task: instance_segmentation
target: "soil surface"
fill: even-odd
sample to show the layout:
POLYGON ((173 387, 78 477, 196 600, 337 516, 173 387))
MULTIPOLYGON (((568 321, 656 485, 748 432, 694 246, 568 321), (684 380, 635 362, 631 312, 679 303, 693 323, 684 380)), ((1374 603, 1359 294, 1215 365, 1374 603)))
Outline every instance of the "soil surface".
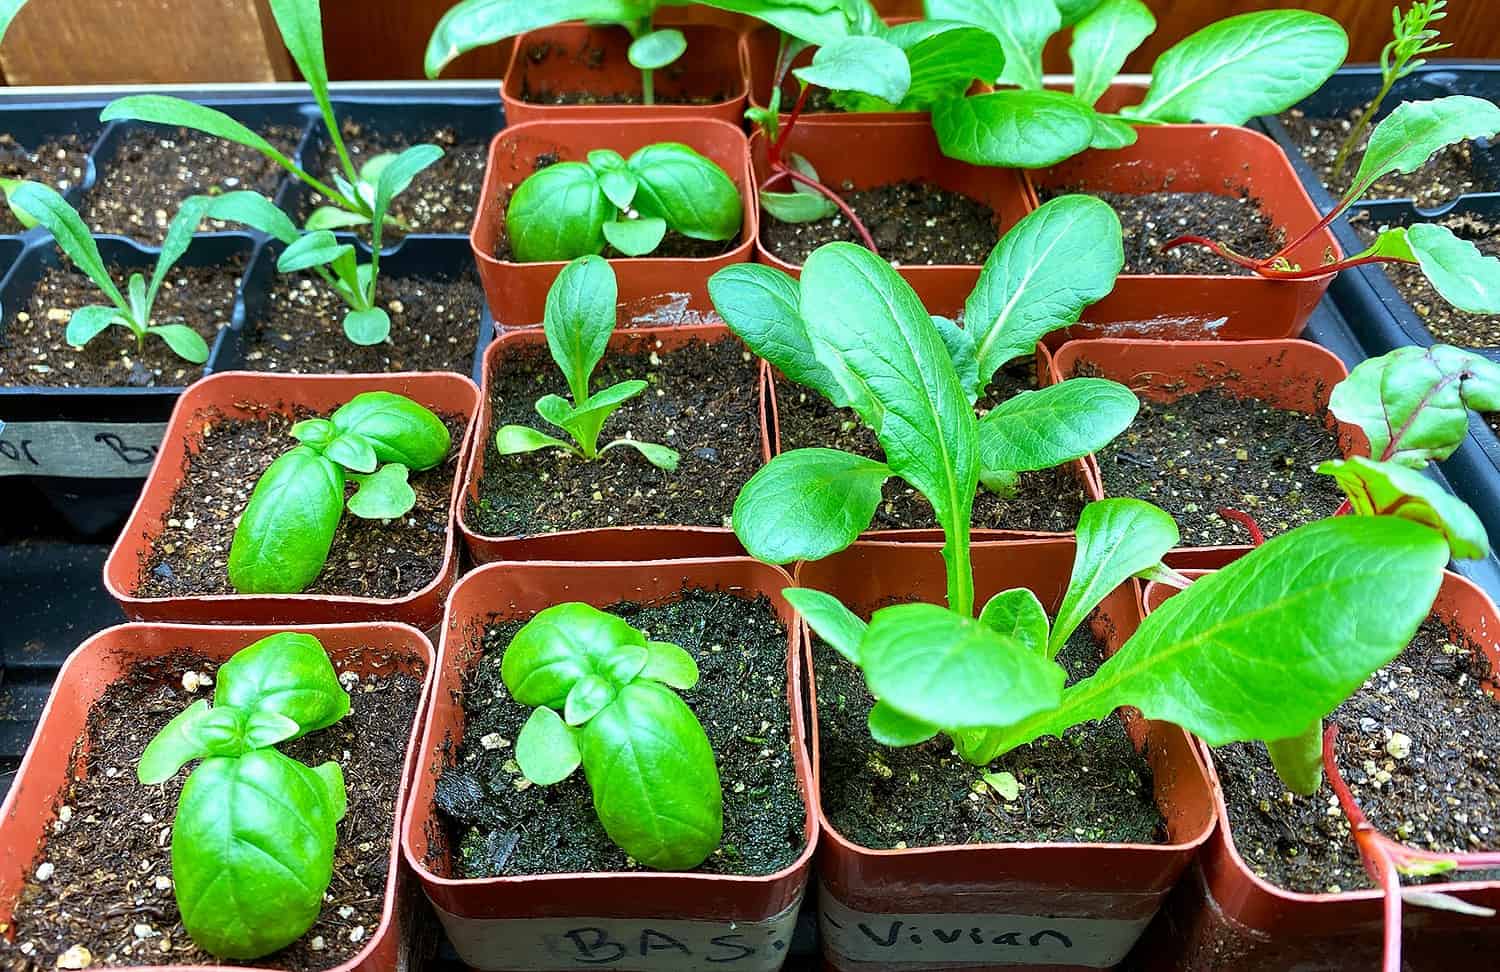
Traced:
MULTIPOLYGON (((1495 675, 1482 652, 1434 616, 1393 663, 1381 669, 1331 716, 1340 725, 1339 767, 1362 809, 1383 833, 1421 848, 1443 852, 1500 848, 1500 773, 1495 766, 1500 749, 1500 706, 1486 690, 1495 675)), ((1346 820, 1327 781, 1315 796, 1301 797, 1286 792, 1260 743, 1230 745, 1215 752, 1238 850, 1254 872, 1278 885, 1302 892, 1332 892, 1373 887, 1363 869, 1346 820)), ((1500 873, 1468 872, 1460 880, 1496 880, 1500 873)))
MULTIPOLYGON (((68 344, 65 335, 70 314, 79 307, 109 303, 90 278, 70 266, 45 270, 24 307, 6 318, 0 334, 0 386, 61 387, 175 387, 190 384, 202 375, 203 366, 185 361, 157 336, 148 335, 141 349, 129 329, 115 324, 96 335, 81 351, 68 344)), ((176 267, 164 282, 153 307, 153 324, 184 323, 196 330, 211 348, 218 330, 230 324, 244 260, 238 257, 217 267, 176 267)), ((114 278, 123 291, 125 274, 114 272, 114 278)))
POLYGON ((1312 472, 1321 461, 1342 458, 1337 434, 1326 427, 1325 416, 1275 408, 1255 398, 1236 398, 1215 388, 1184 396, 1169 404, 1142 398, 1140 411, 1129 429, 1097 454, 1105 495, 1145 499, 1170 513, 1179 526, 1182 546, 1234 545, 1251 543, 1245 528, 1220 516, 1219 509, 1227 507, 1250 514, 1268 537, 1334 514, 1344 498, 1333 478, 1312 472))
MULTIPOLYGON (((1054 469, 1022 473, 1015 496, 1005 500, 981 486, 976 496, 972 521, 973 528, 1023 530, 1064 533, 1073 531, 1088 497, 1071 463, 1054 469)), ((838 409, 821 396, 777 377, 777 402, 782 452, 811 447, 834 448, 882 461, 885 456, 875 435, 851 409, 838 409)), ((899 477, 891 477, 883 487, 883 500, 872 522, 871 529, 929 529, 938 527, 929 501, 899 477)), ((1002 367, 977 403, 981 413, 1025 390, 1036 388, 1036 359, 1030 356, 1015 360, 1002 367)))
POLYGON ((684 525, 728 527, 733 504, 741 487, 762 464, 758 386, 759 362, 734 338, 707 344, 695 342, 671 351, 605 355, 589 385, 593 393, 624 380, 644 379, 649 387, 610 416, 599 439, 600 447, 621 436, 668 446, 680 452, 680 464, 674 473, 656 469, 632 447, 615 448, 591 462, 554 449, 501 457, 495 447, 494 434, 503 424, 522 424, 565 438, 563 433, 538 417, 534 403, 548 392, 568 397, 566 383, 543 345, 520 350, 498 370, 489 404, 493 416, 477 503, 469 500, 468 514, 474 527, 489 537, 525 536, 570 530, 632 525, 684 525))
MULTIPOLYGON (((821 796, 824 813, 844 837, 865 848, 880 849, 1005 842, 1163 842, 1167 829, 1154 800, 1151 768, 1143 756, 1135 750, 1118 716, 1073 727, 1060 738, 1045 738, 1020 747, 981 768, 960 760, 944 735, 916 747, 887 748, 872 741, 866 719, 875 702, 857 668, 820 641, 814 650, 821 761, 821 796), (1009 772, 1021 786, 1017 799, 1011 803, 983 781, 983 774, 1009 772)), ((1068 640, 1056 658, 1069 673, 1069 684, 1094 672, 1102 662, 1103 652, 1085 623, 1068 640)))
MULTIPOLYGON (((288 432, 294 421, 319 415, 301 409, 294 419, 267 410, 263 421, 237 419, 215 422, 205 432, 200 451, 187 458, 185 476, 173 496, 162 532, 150 540, 136 597, 200 596, 236 594, 227 577, 227 561, 237 523, 262 472, 278 457, 297 444, 288 432)), ((402 520, 365 520, 346 511, 337 529, 324 570, 304 593, 372 598, 398 598, 424 588, 438 576, 447 547, 448 510, 465 424, 463 417, 441 416, 453 437, 449 455, 438 468, 410 474, 409 482, 416 494, 416 505, 402 520)), ((353 494, 356 483, 349 481, 348 492, 353 494)))
MULTIPOLYGON (((699 665, 700 679, 695 688, 679 693, 701 721, 715 754, 722 786, 724 828, 721 846, 698 868, 699 872, 764 876, 790 865, 803 850, 805 813, 792 759, 787 691, 786 631, 763 595, 754 600, 728 593, 689 589, 677 602, 661 605, 618 604, 607 609, 657 640, 673 642, 688 651, 699 665)), ((581 770, 552 787, 533 786, 522 777, 514 758, 514 741, 532 710, 510 698, 500 674, 503 652, 524 622, 506 621, 487 627, 482 658, 464 683, 466 729, 454 766, 442 774, 434 801, 450 828, 456 877, 640 870, 607 835, 597 818, 585 775, 581 770)))
MULTIPOLYGON (((1472 142, 1445 146, 1415 172, 1388 174, 1375 182, 1361 199, 1413 199, 1418 206, 1427 209, 1438 207, 1466 193, 1499 190, 1476 164, 1472 142)), ((1309 117, 1295 107, 1279 116, 1289 135, 1326 186, 1337 197, 1347 190, 1357 170, 1370 134, 1376 126, 1368 128, 1349 157, 1342 172, 1335 175, 1333 165, 1342 144, 1362 113, 1361 107, 1338 119, 1309 117)))
MULTIPOLYGON (((982 265, 1000 238, 997 215, 989 205, 976 199, 926 183, 904 182, 857 191, 847 182, 836 190, 869 230, 882 257, 897 265, 982 265)), ((786 223, 763 211, 761 229, 761 244, 772 254, 789 263, 800 265, 819 247, 830 242, 862 242, 856 230, 842 214, 807 223, 786 223)))
POLYGON ((1258 201, 1244 190, 1228 185, 1223 193, 1161 191, 1145 193, 1093 192, 1081 186, 1041 190, 1042 201, 1073 193, 1091 194, 1111 205, 1122 221, 1125 257, 1123 274, 1249 275, 1249 270, 1240 268, 1200 246, 1186 245, 1164 253, 1161 247, 1179 236, 1196 235, 1211 239, 1239 253, 1254 256, 1270 256, 1284 244, 1284 234, 1275 228, 1258 201))
MULTIPOLYGON (((63 193, 83 183, 87 169, 87 156, 98 133, 85 135, 71 134, 46 140, 31 151, 19 144, 10 133, 0 134, 0 178, 41 182, 63 193)), ((7 205, 0 205, 0 234, 18 234, 26 231, 7 205)))
MULTIPOLYGON (((383 153, 399 152, 415 144, 434 144, 444 149, 443 157, 419 174, 391 205, 391 214, 407 223, 409 231, 388 224, 383 231, 383 244, 408 232, 460 234, 469 233, 483 182, 489 144, 482 139, 466 139, 453 129, 441 127, 409 135, 397 132, 378 132, 349 118, 339 124, 352 162, 357 172, 367 159, 383 153)), ((337 153, 330 140, 324 147, 314 175, 331 187, 333 174, 343 172, 337 153)), ((311 191, 303 208, 302 219, 326 201, 322 195, 311 191)), ((368 240, 368 227, 360 227, 357 233, 368 240)))
MULTIPOLYGON (((168 129, 153 127, 132 128, 123 136, 112 156, 98 160, 97 181, 85 195, 79 210, 93 232, 121 234, 156 245, 161 243, 181 201, 189 196, 251 189, 273 199, 285 170, 254 149, 187 129, 168 129)), ((289 156, 294 153, 302 132, 298 127, 274 125, 257 129, 276 148, 289 156)), ((200 230, 245 230, 242 225, 207 220, 200 230)))
MULTIPOLYGON (((521 98, 526 102, 547 105, 641 105, 644 97, 640 88, 610 92, 598 92, 555 88, 550 80, 534 79, 530 70, 523 70, 521 98)), ((609 54, 605 48, 587 44, 575 51, 562 44, 544 41, 526 48, 525 55, 529 68, 533 70, 549 61, 579 63, 592 70, 601 70, 609 54)), ((680 61, 655 72, 654 103, 666 105, 709 105, 729 100, 729 92, 687 93, 675 90, 681 86, 675 83, 685 72, 685 65, 680 61)))
MULTIPOLYGON (((1381 266, 1397 290, 1412 307, 1420 322, 1430 330, 1438 341, 1465 347, 1500 347, 1500 318, 1461 311, 1449 304, 1432 286, 1419 267, 1399 264, 1386 264, 1381 266)), ((1486 256, 1500 256, 1500 228, 1492 221, 1479 216, 1455 213, 1428 221, 1449 228, 1460 238, 1472 242, 1486 256)), ((1351 224, 1367 244, 1373 243, 1381 228, 1365 214, 1356 214, 1350 218, 1351 224)))
MULTIPOLYGON (((171 823, 187 769, 158 787, 138 784, 134 769, 146 745, 170 719, 212 688, 187 693, 182 684, 186 672, 213 673, 216 664, 185 648, 166 657, 137 664, 128 677, 110 686, 91 710, 84 744, 90 757, 73 754, 87 774, 65 792, 51 836, 30 872, 49 865, 53 873, 44 882, 32 877, 20 894, 13 941, 0 940, 0 960, 7 969, 42 970, 85 967, 57 963, 59 955, 78 944, 90 951, 93 965, 221 964, 192 944, 182 924, 171 886, 171 823)), ((352 711, 335 725, 277 748, 310 766, 336 760, 343 770, 348 799, 347 814, 339 824, 333 878, 319 919, 301 939, 269 957, 245 964, 276 969, 317 970, 338 966, 367 946, 380 921, 406 745, 421 697, 422 683, 411 675, 360 676, 352 672, 343 681, 351 691, 352 711)))
POLYGON ((342 320, 348 308, 342 299, 319 281, 278 276, 273 280, 264 315, 246 340, 245 365, 248 370, 308 374, 420 371, 454 371, 468 376, 472 372, 483 299, 481 288, 470 273, 453 280, 421 276, 395 277, 382 273, 377 282, 377 305, 384 307, 391 316, 391 334, 385 343, 371 346, 354 345, 343 333, 342 320))

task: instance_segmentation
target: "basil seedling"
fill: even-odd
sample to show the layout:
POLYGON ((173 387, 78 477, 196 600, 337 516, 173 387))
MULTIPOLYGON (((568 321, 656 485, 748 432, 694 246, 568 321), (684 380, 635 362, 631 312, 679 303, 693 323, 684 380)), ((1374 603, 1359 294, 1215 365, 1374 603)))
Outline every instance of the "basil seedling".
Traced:
POLYGON ((638 379, 621 381, 590 396, 589 383, 594 370, 603 357, 615 327, 617 284, 615 274, 607 261, 597 255, 578 258, 564 267, 549 290, 545 306, 544 330, 551 355, 568 384, 573 402, 551 393, 536 401, 536 410, 543 419, 567 433, 571 443, 526 426, 505 425, 496 432, 495 445, 501 455, 526 453, 553 447, 592 462, 616 446, 634 448, 654 466, 669 471, 676 470, 680 454, 665 446, 623 436, 599 448, 598 440, 604 424, 617 409, 646 390, 648 382, 638 379))
POLYGON ((393 519, 404 515, 415 503, 415 494, 407 480, 409 471, 430 469, 444 461, 451 444, 449 431, 436 415, 402 395, 374 390, 357 395, 327 418, 299 421, 290 432, 300 443, 274 461, 261 475, 236 528, 227 565, 229 580, 239 593, 298 593, 311 584, 322 570, 344 510, 346 479, 353 480, 359 489, 347 499, 347 511, 365 519, 393 519))
POLYGON ((717 241, 731 240, 741 230, 742 208, 738 189, 722 168, 687 145, 666 142, 645 146, 627 160, 612 150, 589 151, 587 162, 559 162, 534 172, 514 190, 507 207, 506 227, 514 257, 521 262, 565 260, 603 252, 606 243, 627 256, 643 256, 657 249, 669 230, 694 239, 717 241))
POLYGON ((619 618, 580 602, 553 605, 537 614, 514 636, 502 659, 502 677, 509 692, 519 704, 536 707, 516 739, 516 760, 527 779, 543 787, 559 782, 583 765, 600 822, 612 840, 636 861, 659 870, 688 870, 702 863, 718 846, 722 833, 722 794, 713 751, 698 718, 672 689, 690 689, 698 682, 698 668, 691 655, 675 644, 654 641, 619 618))
POLYGON ((158 785, 173 777, 187 762, 202 759, 182 788, 172 828, 172 886, 183 924, 194 943, 220 959, 250 960, 272 953, 299 939, 316 921, 332 876, 337 824, 345 813, 346 797, 341 767, 332 761, 311 769, 272 747, 331 725, 349 713, 350 702, 321 643, 309 634, 275 633, 241 650, 218 669, 213 704, 200 699, 170 721, 148 744, 136 769, 141 784, 158 785))

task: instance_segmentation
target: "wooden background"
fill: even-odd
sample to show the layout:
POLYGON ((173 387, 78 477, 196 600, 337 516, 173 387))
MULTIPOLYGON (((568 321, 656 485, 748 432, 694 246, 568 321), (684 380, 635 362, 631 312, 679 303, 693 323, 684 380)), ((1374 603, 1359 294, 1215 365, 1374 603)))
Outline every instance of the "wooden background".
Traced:
MULTIPOLYGON (((8 84, 252 81, 286 79, 294 76, 262 0, 32 0, 17 17, 0 51, 0 66, 8 84)), ((433 26, 454 0, 323 0, 326 46, 331 76, 343 80, 420 79, 423 52, 433 26)), ((1344 24, 1351 37, 1350 61, 1373 61, 1389 37, 1391 0, 1145 0, 1158 17, 1158 30, 1126 65, 1128 71, 1145 71, 1163 49, 1207 23, 1236 13, 1273 8, 1302 8, 1330 14, 1344 24)), ((1455 44, 1448 57, 1500 58, 1500 31, 1496 24, 1497 0, 1451 0, 1449 16, 1441 25, 1446 39, 1455 44)), ((494 78, 503 73, 506 50, 500 46, 471 53, 451 67, 444 77, 494 78)), ((920 0, 878 0, 877 7, 890 14, 920 13, 920 0)), ((1065 41, 1048 50, 1048 70, 1062 72, 1068 70, 1065 41)))

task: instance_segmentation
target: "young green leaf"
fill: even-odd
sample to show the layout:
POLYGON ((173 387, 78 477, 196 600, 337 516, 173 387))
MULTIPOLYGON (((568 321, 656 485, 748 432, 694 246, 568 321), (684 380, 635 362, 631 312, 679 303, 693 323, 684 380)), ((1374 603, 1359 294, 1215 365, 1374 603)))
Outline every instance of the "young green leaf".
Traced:
POLYGON ((941 98, 962 96, 976 79, 989 84, 1004 70, 1005 55, 997 37, 983 28, 960 23, 925 20, 894 25, 886 35, 886 40, 905 51, 910 73, 910 83, 900 108, 924 111, 941 98))
POLYGON ((852 33, 866 34, 874 32, 884 26, 871 5, 863 0, 789 0, 700 0, 702 6, 747 15, 774 27, 807 45, 824 45, 852 33))
POLYGON ((52 188, 41 183, 25 182, 10 194, 11 201, 28 213, 51 234, 56 243, 81 271, 85 273, 121 311, 130 306, 111 278, 89 229, 77 212, 52 188))
POLYGON ((443 14, 429 40, 424 59, 424 69, 428 79, 435 79, 452 60, 469 51, 532 30, 571 20, 581 20, 620 24, 636 22, 650 15, 655 4, 648 0, 532 0, 523 4, 510 0, 463 0, 443 14))
POLYGON ((146 333, 159 337, 181 358, 193 364, 201 364, 207 361, 210 351, 203 337, 191 328, 182 324, 147 326, 146 333))
POLYGON ((607 679, 598 675, 587 675, 574 684, 565 701, 564 710, 564 721, 570 726, 577 727, 581 726, 593 718, 616 698, 617 688, 607 679))
POLYGON ((297 446, 274 461, 259 478, 235 531, 227 564, 229 581, 239 593, 298 593, 312 583, 323 569, 344 506, 344 477, 341 468, 307 446, 297 446))
POLYGON ((597 149, 587 153, 588 164, 595 170, 600 188, 611 203, 623 212, 630 208, 638 187, 638 181, 633 171, 629 169, 625 159, 613 150, 597 149))
POLYGON ((117 323, 130 329, 130 323, 117 308, 100 305, 91 305, 74 310, 69 317, 64 336, 67 343, 75 347, 81 348, 110 325, 117 323))
POLYGON ((231 222, 239 222, 288 244, 295 242, 301 235, 295 224, 283 211, 267 198, 253 191, 241 190, 220 196, 200 197, 208 200, 206 217, 231 222))
POLYGON ((323 447, 323 454, 325 458, 338 464, 350 472, 367 474, 375 472, 379 461, 372 443, 356 432, 341 432, 323 447))
POLYGON ((1459 238, 1447 227, 1434 224, 1418 224, 1409 228, 1407 236, 1411 251, 1434 288, 1453 306, 1468 313, 1490 315, 1500 314, 1500 259, 1482 254, 1473 242, 1459 238))
POLYGON ((581 457, 582 453, 570 443, 525 426, 510 424, 501 427, 497 432, 495 441, 497 452, 501 455, 525 454, 547 448, 558 448, 581 457))
MULTIPOLYGON (((451 444, 451 434, 437 415, 403 395, 378 390, 359 393, 330 415, 330 421, 341 433, 356 434, 371 445, 376 461, 383 463, 395 462, 417 471, 434 468, 447 457, 451 444)), ((359 471, 374 471, 372 464, 369 469, 359 471)))
POLYGON ((391 328, 391 322, 387 311, 379 306, 348 311, 343 320, 343 331, 350 342, 360 346, 375 346, 388 340, 391 328))
POLYGON ((906 97, 911 81, 911 74, 905 51, 881 37, 856 35, 842 38, 817 50, 810 65, 795 69, 792 73, 804 84, 811 84, 833 91, 850 91, 871 96, 891 104, 898 104, 906 97))
POLYGON ((1094 135, 1089 147, 1093 149, 1106 150, 1115 150, 1134 145, 1138 139, 1138 134, 1134 126, 1118 118, 1097 113, 1094 118, 1094 135))
POLYGON ((1041 90, 1043 77, 1042 52, 1049 38, 1063 27, 1061 15, 1054 2, 1035 2, 1031 0, 928 0, 926 7, 928 17, 934 20, 960 21, 983 27, 998 38, 1004 54, 1004 68, 998 77, 984 80, 1015 85, 1028 90, 1041 90))
POLYGON ((866 623, 831 595, 809 588, 785 588, 782 594, 812 631, 852 663, 856 665, 860 664, 860 646, 868 627, 866 623))
POLYGON ((22 228, 26 230, 34 228, 38 225, 37 220, 14 203, 11 195, 17 188, 24 184, 24 180, 11 178, 0 178, 0 190, 6 197, 7 206, 22 228))
POLYGON ((198 733, 198 727, 209 712, 209 700, 200 699, 174 717, 147 745, 137 765, 137 778, 143 785, 157 785, 173 777, 188 762, 211 755, 210 750, 198 733))
POLYGON ((114 100, 101 111, 100 121, 133 120, 175 127, 186 127, 254 149, 290 171, 296 171, 295 163, 260 135, 222 111, 180 98, 160 95, 132 95, 114 100))
POLYGON ((837 214, 838 210, 834 203, 820 195, 796 191, 789 193, 762 191, 759 195, 760 204, 765 211, 775 218, 783 222, 792 223, 814 222, 837 214))
POLYGON ((998 592, 984 605, 979 618, 980 623, 1006 638, 1013 639, 1024 649, 1043 657, 1049 657, 1048 644, 1049 622, 1044 608, 1032 590, 1019 588, 998 592))
POLYGON ((1318 719, 1302 732, 1283 739, 1266 741, 1267 751, 1277 775, 1293 793, 1310 796, 1317 792, 1322 782, 1322 720, 1318 719))
POLYGON ((309 231, 343 229, 370 225, 372 217, 359 213, 353 212, 334 205, 323 205, 315 208, 305 221, 304 228, 309 231))
POLYGON ((657 681, 677 689, 685 690, 693 688, 699 680, 699 669, 691 654, 679 646, 668 642, 648 641, 648 657, 646 665, 637 677, 657 681))
POLYGON ((978 353, 974 338, 967 330, 948 318, 940 315, 931 315, 932 322, 949 353, 950 358, 961 385, 972 404, 977 401, 983 389, 978 363, 978 353))
POLYGON ((907 717, 885 703, 877 701, 868 714, 867 722, 872 738, 881 745, 898 748, 917 745, 932 739, 939 731, 937 726, 907 717))
POLYGON ((1105 93, 1131 53, 1156 30, 1156 19, 1141 0, 1104 0, 1077 22, 1069 52, 1075 76, 1074 93, 1083 102, 1092 105, 1105 93))
POLYGON ((333 112, 324 50, 320 0, 268 0, 283 42, 311 91, 323 117, 326 131, 336 150, 346 175, 353 179, 355 174, 336 117, 333 112))
POLYGON ((629 438, 620 438, 612 441, 600 450, 601 454, 615 448, 630 448, 638 452, 654 466, 668 472, 675 471, 680 461, 680 455, 677 451, 662 445, 629 438))
POLYGON ((1002 90, 986 94, 940 100, 932 106, 932 124, 944 155, 973 164, 1012 168, 1042 168, 1056 164, 1088 148, 1095 138, 1095 114, 1089 106, 1067 93, 1054 91, 1002 90))
POLYGON ((651 70, 663 68, 675 62, 686 51, 687 43, 682 31, 675 29, 659 29, 635 38, 628 49, 627 56, 631 64, 640 70, 651 70))
POLYGON ((337 260, 354 255, 354 245, 339 242, 332 232, 327 230, 319 230, 305 234, 284 249, 277 258, 277 271, 283 273, 290 273, 330 264, 337 260))
POLYGON ((718 271, 709 279, 708 290, 715 309, 729 327, 752 351, 775 367, 789 380, 815 391, 837 406, 848 405, 848 400, 834 374, 818 360, 800 312, 801 297, 798 282, 780 270, 761 264, 737 264, 718 271))
POLYGON ((540 706, 535 708, 516 738, 516 759, 526 779, 537 785, 544 786, 552 785, 570 776, 583 761, 578 744, 578 730, 569 725, 551 708, 540 706))
POLYGON ((1167 513, 1148 503, 1130 498, 1113 498, 1089 503, 1080 516, 1077 528, 1077 548, 1068 588, 1058 611, 1048 642, 1048 657, 1054 657, 1070 636, 1104 598, 1123 582, 1158 563, 1164 555, 1178 543, 1180 535, 1176 524, 1167 513))
POLYGON ((1110 442, 1131 424, 1140 408, 1137 396, 1119 383, 1099 378, 1076 378, 1039 389, 1021 392, 992 409, 979 424, 979 446, 982 465, 986 471, 1025 471, 1046 469, 1089 455, 1110 442))
MULTIPOLYGON (((443 156, 443 148, 430 144, 418 144, 407 148, 392 157, 385 157, 379 168, 372 201, 372 220, 377 247, 390 204, 398 196, 407 189, 416 177, 443 156)), ((382 158, 371 159, 371 166, 382 158)))
POLYGON ((513 638, 502 659, 502 677, 512 696, 522 705, 562 708, 577 681, 591 675, 603 676, 619 687, 627 684, 641 672, 650 657, 645 636, 620 618, 583 603, 571 602, 552 606, 536 614, 513 638))
POLYGON ((602 231, 607 242, 617 250, 626 256, 635 257, 643 256, 652 252, 659 246, 667 231, 667 223, 661 218, 642 218, 637 219, 612 220, 603 224, 602 231))
POLYGON ((343 718, 350 710, 350 698, 339 682, 337 674, 322 643, 312 635, 294 632, 279 632, 257 641, 239 651, 220 667, 216 676, 214 706, 231 706, 250 712, 272 712, 290 719, 298 726, 296 738, 331 725, 343 718))
POLYGON ((416 496, 408 481, 408 468, 399 463, 386 463, 375 472, 370 474, 353 473, 348 477, 358 484, 357 492, 346 503, 348 511, 364 519, 393 519, 403 516, 415 506, 416 496))
POLYGON ((519 262, 568 260, 600 252, 604 247, 603 224, 614 217, 609 201, 602 193, 596 174, 590 166, 574 162, 560 162, 537 171, 519 185, 512 195, 506 213, 506 228, 515 259, 519 262))
POLYGON ((575 403, 583 403, 588 397, 588 384, 593 371, 602 358, 614 329, 618 294, 615 274, 601 257, 590 256, 577 259, 562 269, 548 292, 544 316, 544 330, 551 355, 567 382, 575 403))
POLYGON ((707 240, 728 240, 740 232, 743 215, 739 190, 722 168, 690 147, 679 143, 662 142, 646 146, 634 153, 627 163, 639 181, 634 205, 641 217, 657 217, 664 220, 669 228, 686 237, 707 240))
POLYGON ((784 564, 799 560, 818 560, 845 548, 867 529, 881 500, 883 484, 893 472, 885 463, 833 449, 811 448, 793 450, 776 457, 752 476, 737 496, 732 515, 734 533, 752 556, 769 563, 784 564))
POLYGON ((1481 522, 1472 509, 1419 471, 1390 462, 1378 462, 1362 457, 1352 457, 1345 460, 1325 461, 1317 467, 1317 472, 1333 476, 1348 497, 1354 513, 1365 516, 1396 516, 1422 524, 1445 536, 1454 559, 1483 559, 1489 552, 1488 536, 1481 522))
POLYGON ((1457 142, 1492 136, 1500 132, 1500 107, 1484 99, 1468 96, 1451 96, 1433 100, 1404 102, 1376 126, 1371 135, 1356 175, 1346 196, 1348 200, 1360 199, 1377 180, 1393 172, 1410 173, 1424 165, 1433 153, 1447 145, 1457 142))

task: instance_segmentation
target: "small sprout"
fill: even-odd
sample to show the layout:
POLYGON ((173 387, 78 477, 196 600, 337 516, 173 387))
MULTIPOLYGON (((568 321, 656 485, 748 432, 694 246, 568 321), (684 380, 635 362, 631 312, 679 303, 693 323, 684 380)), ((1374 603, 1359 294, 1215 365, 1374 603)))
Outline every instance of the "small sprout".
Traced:
POLYGON ((1021 789, 1021 785, 1014 775, 1008 772, 985 773, 982 780, 992 788, 1007 802, 1013 802, 1017 800, 1021 789))

